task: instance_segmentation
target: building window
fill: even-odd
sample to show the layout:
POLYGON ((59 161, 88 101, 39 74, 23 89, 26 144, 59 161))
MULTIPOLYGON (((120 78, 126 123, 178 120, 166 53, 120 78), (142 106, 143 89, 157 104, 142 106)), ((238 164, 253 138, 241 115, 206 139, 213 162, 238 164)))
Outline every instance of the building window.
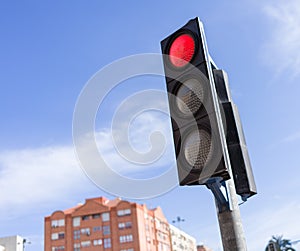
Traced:
POLYGON ((65 235, 64 232, 60 232, 59 234, 58 232, 58 239, 64 239, 65 235))
POLYGON ((102 221, 105 222, 109 221, 110 219, 110 215, 107 211, 107 213, 102 213, 102 221))
POLYGON ((85 221, 90 219, 90 216, 88 215, 84 215, 86 216, 82 216, 82 220, 85 221))
POLYGON ((159 227, 160 229, 161 221, 156 218, 155 219, 156 226, 158 229, 159 227))
POLYGON ((81 243, 81 247, 85 248, 83 247, 89 247, 91 245, 91 241, 82 241, 81 243))
POLYGON ((169 229, 168 224, 164 223, 162 223, 163 227, 164 230, 169 231, 169 229))
POLYGON ((60 246, 56 247, 52 247, 52 251, 64 251, 65 250, 64 246, 60 246))
POLYGON ((75 230, 74 233, 74 239, 77 240, 75 239, 80 239, 80 230, 75 230))
POLYGON ((81 234, 84 234, 88 236, 90 235, 90 228, 82 228, 81 230, 81 234))
POLYGON ((74 246, 74 251, 80 251, 80 243, 75 243, 74 246))
POLYGON ((96 239, 98 240, 94 240, 93 243, 94 246, 102 245, 102 239, 96 239))
POLYGON ((119 251, 134 251, 134 249, 132 248, 128 248, 130 249, 123 249, 119 251))
POLYGON ((131 209, 121 209, 123 210, 118 210, 117 213, 118 216, 124 216, 132 214, 131 213, 131 209))
POLYGON ((73 227, 77 227, 80 226, 80 217, 74 217, 73 220, 73 227))
POLYGON ((60 227, 65 225, 65 220, 63 219, 59 219, 61 220, 52 220, 51 223, 51 227, 53 228, 60 227))
POLYGON ((65 221, 66 220, 62 219, 58 221, 58 226, 60 227, 61 226, 65 226, 65 221))
POLYGON ((132 242, 133 241, 133 237, 131 233, 130 235, 124 235, 119 237, 120 243, 132 242))
POLYGON ((104 241, 104 248, 111 248, 111 239, 109 238, 105 238, 104 241))
POLYGON ((110 233, 110 226, 106 225, 107 226, 103 226, 103 235, 109 235, 110 233))
POLYGON ((93 227, 93 232, 97 232, 101 231, 101 226, 95 226, 97 227, 93 227))
POLYGON ((100 218, 100 214, 93 214, 92 217, 93 219, 97 219, 100 218))
POLYGON ((58 238, 58 233, 52 233, 51 238, 51 240, 57 240, 58 238))
POLYGON ((124 229, 127 228, 127 229, 132 227, 132 223, 130 222, 122 222, 118 224, 118 228, 120 229, 124 229))
POLYGON ((51 241, 52 240, 64 239, 65 234, 63 233, 65 232, 61 232, 59 233, 52 233, 51 237, 51 241))

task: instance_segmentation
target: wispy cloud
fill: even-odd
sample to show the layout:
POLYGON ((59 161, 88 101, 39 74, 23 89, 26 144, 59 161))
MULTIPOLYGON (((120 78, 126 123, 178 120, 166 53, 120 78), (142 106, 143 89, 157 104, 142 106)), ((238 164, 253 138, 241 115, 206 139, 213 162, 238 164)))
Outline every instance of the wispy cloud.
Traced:
POLYGON ((300 131, 297 132, 292 134, 283 139, 283 141, 288 143, 300 140, 300 131))
POLYGON ((165 115, 159 113, 157 112, 149 111, 141 114, 133 120, 132 120, 130 125, 123 123, 118 124, 112 129, 102 129, 96 133, 97 144, 101 154, 103 154, 106 162, 111 168, 122 175, 135 178, 149 178, 157 175, 174 165, 173 160, 173 145, 169 118, 165 115), (154 153, 149 156, 150 163, 140 163, 133 160, 135 159, 146 160, 145 154, 149 153, 150 151, 154 153), (155 133, 159 133, 161 137, 150 139, 155 133), (112 140, 114 136, 116 141, 112 140))
POLYGON ((263 250, 270 239, 274 235, 283 235, 286 239, 298 240, 300 236, 296 236, 299 231, 299 227, 300 221, 299 212, 300 206, 299 202, 290 202, 286 204, 282 200, 282 204, 277 204, 273 203, 271 207, 269 206, 255 212, 249 217, 244 219, 244 224, 247 236, 247 241, 249 250, 263 250))
POLYGON ((0 189, 1 193, 0 200, 0 210, 4 210, 13 214, 23 210, 24 211, 39 203, 46 203, 50 201, 56 201, 66 196, 78 186, 74 185, 84 180, 83 173, 78 166, 72 146, 54 146, 52 147, 6 151, 0 153, 0 189))
POLYGON ((102 128, 96 131, 97 145, 101 153, 105 155, 105 160, 107 164, 118 173, 125 176, 133 178, 150 178, 161 174, 165 171, 174 166, 174 154, 171 130, 170 119, 168 113, 168 104, 165 92, 150 89, 145 91, 137 92, 123 100, 116 110, 112 119, 111 128, 102 128))
MULTIPOLYGON (((4 210, 14 215, 31 209, 38 205, 46 204, 68 198, 72 194, 83 191, 81 189, 94 189, 94 185, 86 177, 82 170, 75 154, 73 145, 58 146, 54 146, 28 149, 13 150, 0 152, 0 211, 4 210)), ((163 171, 167 163, 170 163, 170 157, 173 153, 171 142, 166 142, 166 149, 164 155, 155 162, 149 165, 140 165, 129 162, 121 156, 119 152, 115 148, 112 138, 112 134, 118 131, 126 130, 123 125, 118 125, 112 132, 110 128, 102 128, 96 132, 96 139, 101 153, 104 159, 112 169, 128 177, 141 178, 153 177, 163 171)), ((147 152, 151 145, 148 137, 154 131, 160 131, 167 138, 171 138, 171 133, 169 127, 169 120, 161 118, 160 114, 150 112, 138 117, 129 128, 131 132, 125 134, 129 139, 131 145, 138 151, 143 152, 147 152)), ((123 143, 123 138, 119 146, 123 149, 123 153, 128 145, 123 143)), ((156 147, 159 142, 154 142, 153 147, 156 147)))
MULTIPOLYGON (((283 235, 285 239, 298 240, 300 236, 297 236, 300 222, 299 212, 300 206, 300 202, 292 202, 279 204, 267 205, 251 213, 248 212, 246 216, 241 207, 242 219, 248 250, 255 251, 264 250, 266 245, 273 235, 283 235)), ((215 250, 219 251, 223 250, 221 240, 219 236, 215 237, 220 228, 216 225, 205 226, 205 239, 200 240, 215 250)), ((199 232, 199 229, 194 231, 199 232)))
POLYGON ((272 25, 272 30, 270 35, 263 47, 263 54, 267 64, 273 67, 278 75, 282 74, 284 72, 290 75, 291 79, 300 75, 300 28, 300 3, 296 0, 279 0, 281 1, 269 2, 263 9, 264 12, 270 20, 272 25))

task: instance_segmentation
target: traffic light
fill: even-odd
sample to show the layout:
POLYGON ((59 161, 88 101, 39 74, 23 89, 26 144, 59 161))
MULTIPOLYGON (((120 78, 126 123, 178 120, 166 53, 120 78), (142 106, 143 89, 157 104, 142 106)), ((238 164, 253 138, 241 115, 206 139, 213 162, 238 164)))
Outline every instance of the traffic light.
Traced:
POLYGON ((237 194, 241 195, 244 200, 257 193, 256 187, 252 171, 251 165, 245 140, 241 122, 237 107, 233 102, 231 97, 227 74, 222 70, 214 69, 213 72, 217 94, 220 102, 222 106, 223 116, 222 120, 224 128, 226 128, 225 132, 227 145, 233 177, 237 194))
POLYGON ((169 103, 177 162, 177 166, 180 185, 192 185, 205 184, 210 178, 216 178, 222 181, 230 178, 228 170, 226 143, 223 127, 218 99, 214 83, 212 68, 212 63, 207 50, 204 32, 202 24, 198 18, 191 20, 181 28, 163 40, 161 44, 168 94, 169 103))

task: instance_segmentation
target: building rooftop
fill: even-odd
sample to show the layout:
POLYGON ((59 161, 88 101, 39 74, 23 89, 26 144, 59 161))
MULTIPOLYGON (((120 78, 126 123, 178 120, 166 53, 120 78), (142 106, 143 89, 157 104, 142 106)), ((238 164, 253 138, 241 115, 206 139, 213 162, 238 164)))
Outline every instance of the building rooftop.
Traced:
MULTIPOLYGON (((134 202, 130 202, 126 200, 123 200, 120 198, 119 197, 111 200, 105 197, 97 197, 93 198, 89 198, 85 200, 85 203, 79 203, 75 206, 64 210, 57 210, 62 212, 66 215, 72 214, 78 209, 82 207, 89 202, 96 203, 102 206, 108 207, 108 209, 110 209, 117 206, 120 202, 124 202, 129 203, 138 207, 147 209, 149 212, 153 214, 153 216, 161 217, 165 217, 163 213, 161 208, 159 206, 155 208, 150 209, 149 210, 145 204, 139 204, 134 202)), ((47 216, 45 217, 51 217, 49 216, 51 215, 47 216)))

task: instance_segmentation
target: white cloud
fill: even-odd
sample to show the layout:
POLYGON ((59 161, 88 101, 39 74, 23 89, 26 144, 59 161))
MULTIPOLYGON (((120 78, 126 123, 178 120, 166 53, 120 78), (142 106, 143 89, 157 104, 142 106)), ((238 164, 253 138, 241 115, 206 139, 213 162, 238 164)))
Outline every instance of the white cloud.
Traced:
POLYGON ((259 209, 255 212, 249 217, 245 217, 245 220, 243 221, 246 232, 248 246, 249 250, 264 250, 266 245, 273 235, 283 235, 285 239, 298 240, 299 238, 299 229, 300 221, 299 212, 300 206, 299 202, 290 202, 285 204, 284 199, 281 204, 272 203, 272 207, 264 207, 264 209, 259 209))
MULTIPOLYGON (((12 217, 20 212, 32 209, 38 205, 46 204, 68 198, 72 194, 94 187, 91 182, 87 179, 79 164, 72 145, 56 146, 27 149, 13 150, 0 152, 0 211, 4 210, 11 213, 12 217)), ((170 156, 173 152, 170 143, 166 154, 156 162, 150 165, 136 165, 123 159, 113 145, 111 130, 107 128, 103 128, 96 133, 97 142, 104 159, 112 169, 124 175, 135 175, 135 178, 147 178, 147 175, 152 177, 161 172, 165 165, 170 162, 170 156)), ((149 142, 147 137, 154 131, 158 130, 167 138, 171 138, 169 127, 169 121, 165 120, 161 120, 161 115, 150 112, 140 116, 133 124, 130 129, 134 131, 130 137, 133 143, 133 146, 139 150, 148 151, 149 147, 149 142), (166 136, 169 132, 170 135, 166 136)), ((119 125, 114 131, 119 130, 124 130, 123 125, 119 125)), ((122 144, 123 138, 119 147, 123 148, 128 146, 122 144)), ((155 142, 154 147, 159 142, 155 142)))
POLYGON ((300 28, 300 5, 298 0, 281 0, 280 1, 270 2, 263 8, 264 12, 271 21, 272 27, 271 34, 264 45, 263 49, 263 53, 267 64, 273 67, 278 75, 283 73, 283 71, 292 78, 297 77, 300 73, 300 28))
POLYGON ((102 129, 96 133, 96 138, 98 147, 106 162, 111 168, 122 175, 130 177, 149 178, 158 175, 167 170, 173 165, 173 146, 169 118, 159 113, 151 111, 143 112, 133 120, 129 126, 127 123, 119 123, 112 129, 102 129), (162 138, 151 139, 155 132, 159 132, 162 138), (147 163, 142 163, 147 157, 150 161, 147 163), (112 132, 117 141, 114 142, 112 136, 112 132), (133 161, 136 159, 141 161, 133 161))
MULTIPOLYGON (((97 146, 107 165, 116 172, 124 176, 131 178, 148 178, 157 176, 168 170, 169 168, 174 166, 174 154, 170 121, 168 107, 167 95, 164 91, 153 89, 136 92, 122 100, 114 110, 109 127, 106 123, 105 128, 97 129, 95 134, 96 138, 97 146)), ((80 135, 75 139, 82 139, 84 143, 92 145, 94 139, 90 137, 87 135, 80 135)), ((98 118, 101 126, 103 114, 100 108, 98 118)), ((94 157, 85 158, 85 154, 83 157, 88 160, 94 157)), ((86 149, 85 145, 82 149, 86 149)))
POLYGON ((76 160, 73 147, 69 146, 55 146, 32 149, 27 149, 7 151, 0 153, 0 189, 1 193, 0 206, 0 210, 4 210, 7 212, 15 213, 31 207, 38 203, 45 203, 51 201, 56 201, 65 196, 75 189, 77 183, 80 182, 82 183, 84 174, 80 169, 76 160))
MULTIPOLYGON (((283 198, 281 201, 275 200, 270 204, 265 203, 258 207, 254 210, 248 211, 247 207, 247 203, 255 203, 255 201, 250 201, 241 206, 241 214, 248 250, 255 251, 264 250, 266 245, 273 235, 283 235, 284 238, 294 240, 299 240, 299 233, 300 217, 299 215, 300 205, 299 201, 289 201, 287 204, 283 198)), ((216 222, 215 224, 198 226, 197 224, 189 226, 189 230, 192 235, 197 237, 198 233, 201 239, 197 239, 199 243, 202 242, 211 248, 215 251, 219 251, 223 250, 218 223, 216 222)))
POLYGON ((300 131, 295 133, 294 133, 290 135, 283 139, 285 140, 282 141, 287 142, 292 142, 300 140, 300 131))

